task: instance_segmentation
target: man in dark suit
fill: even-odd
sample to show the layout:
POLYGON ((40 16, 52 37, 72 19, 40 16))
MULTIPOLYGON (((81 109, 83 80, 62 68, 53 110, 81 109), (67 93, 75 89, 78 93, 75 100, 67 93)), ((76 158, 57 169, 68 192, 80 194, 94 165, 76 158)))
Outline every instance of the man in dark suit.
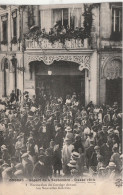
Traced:
POLYGON ((89 169, 89 168, 91 165, 91 159, 92 155, 94 152, 94 141, 91 140, 90 142, 90 146, 87 148, 86 153, 86 165, 88 169, 89 169))
POLYGON ((100 149, 100 152, 104 159, 104 162, 105 166, 108 166, 112 153, 112 140, 108 135, 107 140, 107 142, 102 145, 100 149))
POLYGON ((32 175, 34 179, 35 178, 45 178, 47 175, 47 168, 45 164, 45 155, 40 155, 39 158, 38 162, 35 164, 32 175))
POLYGON ((55 140, 54 138, 54 140, 56 145, 59 145, 60 149, 62 147, 63 143, 63 133, 61 128, 59 124, 56 128, 55 140))

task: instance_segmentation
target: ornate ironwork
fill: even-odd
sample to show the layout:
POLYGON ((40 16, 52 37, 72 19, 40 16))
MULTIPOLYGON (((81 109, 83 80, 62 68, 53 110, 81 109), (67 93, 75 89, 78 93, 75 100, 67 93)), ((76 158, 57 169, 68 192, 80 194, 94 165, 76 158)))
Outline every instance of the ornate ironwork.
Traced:
POLYGON ((104 71, 104 77, 108 79, 112 79, 121 78, 122 76, 122 66, 120 61, 118 60, 113 60, 105 66, 104 71))
POLYGON ((35 61, 43 61, 46 65, 50 65, 55 61, 69 61, 74 62, 80 64, 81 68, 81 72, 83 69, 87 69, 90 70, 90 55, 71 55, 73 54, 69 55, 31 55, 33 54, 29 55, 26 57, 27 61, 27 65, 29 65, 30 62, 35 61))
POLYGON ((116 56, 104 55, 103 57, 102 55, 101 63, 102 65, 101 70, 102 68, 102 72, 101 74, 102 78, 111 79, 121 78, 122 76, 122 58, 120 56, 116 56))

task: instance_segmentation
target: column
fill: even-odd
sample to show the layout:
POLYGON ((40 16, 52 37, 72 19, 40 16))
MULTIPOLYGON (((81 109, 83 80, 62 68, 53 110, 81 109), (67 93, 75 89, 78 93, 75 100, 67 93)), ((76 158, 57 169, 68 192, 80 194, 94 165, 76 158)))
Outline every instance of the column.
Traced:
POLYGON ((2 76, 3 73, 0 69, 0 97, 2 97, 3 93, 2 95, 3 87, 3 85, 2 87, 3 83, 3 74, 2 76))
POLYGON ((14 73, 13 72, 9 72, 9 84, 8 93, 9 95, 12 91, 13 89, 14 91, 14 73))
POLYGON ((81 13, 82 11, 81 20, 81 27, 84 27, 83 23, 84 21, 84 15, 83 17, 84 10, 84 4, 82 4, 82 6, 81 13))
POLYGON ((94 51, 94 52, 91 57, 90 60, 90 67, 91 65, 90 72, 90 101, 91 101, 95 104, 97 104, 97 94, 98 96, 97 92, 97 88, 98 80, 97 82, 98 78, 98 67, 97 69, 98 64, 97 55, 97 51, 94 51))
POLYGON ((24 80, 24 91, 28 91, 31 98, 34 94, 35 96, 35 83, 34 74, 35 74, 33 69, 33 77, 34 78, 30 79, 30 70, 29 72, 30 65, 27 59, 29 57, 25 55, 24 60, 26 65, 25 65, 24 80))
POLYGON ((35 6, 34 7, 34 13, 35 25, 37 25, 38 27, 39 23, 39 11, 38 7, 40 6, 37 5, 35 6))
POLYGON ((87 105, 90 101, 90 75, 89 77, 90 72, 86 69, 85 70, 85 105, 87 105))
POLYGON ((10 94, 13 89, 14 91, 14 74, 12 66, 11 59, 10 60, 10 67, 9 74, 9 78, 8 82, 9 80, 8 86, 9 86, 8 90, 8 94, 10 94))
MULTIPOLYGON (((20 13, 18 9, 17 12, 17 41, 20 37, 20 13)), ((18 50, 20 50, 20 42, 18 42, 18 50)))
POLYGON ((12 49, 11 38, 12 40, 12 29, 11 16, 11 5, 9 6, 8 17, 8 47, 10 52, 12 49))

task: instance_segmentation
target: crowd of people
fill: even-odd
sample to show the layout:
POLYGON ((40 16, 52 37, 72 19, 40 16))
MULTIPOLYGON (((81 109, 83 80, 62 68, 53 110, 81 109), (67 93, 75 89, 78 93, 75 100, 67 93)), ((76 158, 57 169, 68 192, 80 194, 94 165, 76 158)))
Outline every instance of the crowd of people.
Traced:
POLYGON ((28 179, 32 178, 35 179, 51 177, 94 177, 103 178, 107 177, 111 179, 114 179, 122 175, 122 161, 123 157, 122 150, 122 111, 116 102, 111 106, 107 105, 95 106, 92 101, 86 106, 81 105, 77 98, 77 94, 75 93, 66 96, 65 100, 61 97, 52 97, 48 98, 44 94, 39 103, 34 95, 31 100, 27 91, 24 94, 23 102, 16 101, 14 91, 9 98, 0 99, 0 176, 0 180, 4 182, 8 181, 11 179, 28 179))

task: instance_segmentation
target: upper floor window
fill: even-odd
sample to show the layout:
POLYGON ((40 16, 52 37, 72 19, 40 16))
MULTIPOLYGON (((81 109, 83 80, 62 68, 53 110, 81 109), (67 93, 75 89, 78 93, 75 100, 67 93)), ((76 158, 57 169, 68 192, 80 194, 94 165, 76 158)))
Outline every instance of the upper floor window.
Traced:
POLYGON ((56 23, 65 27, 67 27, 67 26, 69 23, 68 13, 68 9, 64 8, 65 9, 53 9, 53 25, 57 24, 56 23))
POLYGON ((55 24, 58 24, 65 27, 66 29, 67 27, 67 26, 72 29, 76 29, 74 28, 78 27, 80 28, 81 27, 81 23, 82 9, 80 8, 64 8, 60 9, 53 9, 53 17, 52 22, 54 27, 55 24))
POLYGON ((28 27, 31 28, 34 24, 35 26, 34 13, 34 6, 33 5, 29 5, 28 8, 28 27))
POLYGON ((13 19, 13 37, 17 37, 17 15, 16 11, 15 12, 14 11, 12 15, 13 19))
POLYGON ((122 9, 118 8, 114 8, 116 7, 112 8, 112 33, 111 38, 114 40, 118 41, 122 39, 122 9))
POLYGON ((2 36, 1 39, 2 37, 2 42, 0 43, 7 44, 8 40, 8 19, 7 14, 1 17, 2 23, 2 36))

